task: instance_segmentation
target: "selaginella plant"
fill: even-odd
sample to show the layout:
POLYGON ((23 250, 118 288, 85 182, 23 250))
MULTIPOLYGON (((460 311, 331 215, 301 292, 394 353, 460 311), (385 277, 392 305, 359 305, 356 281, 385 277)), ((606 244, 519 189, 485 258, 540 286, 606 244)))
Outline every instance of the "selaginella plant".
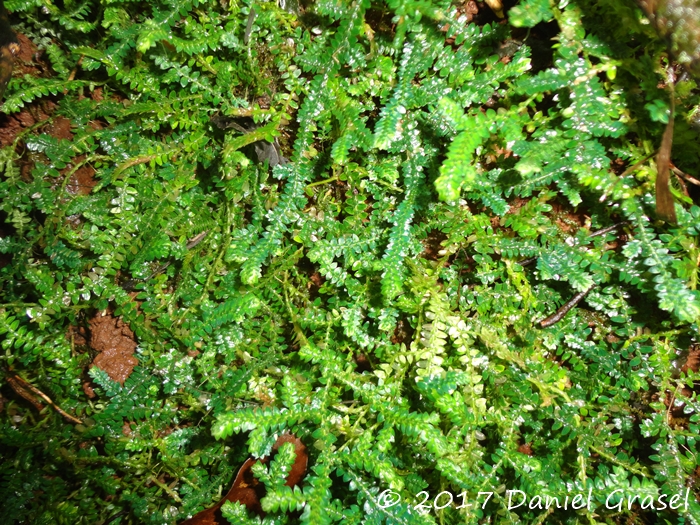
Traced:
POLYGON ((672 62, 641 10, 620 0, 526 0, 499 16, 480 3, 420 0, 281 2, 172 0, 7 1, 6 7, 25 48, 5 93, 0 152, 0 332, 3 338, 0 485, 6 523, 177 523, 218 501, 246 457, 267 455, 280 433, 291 432, 309 447, 309 472, 295 489, 283 483, 294 453, 291 448, 255 471, 266 489, 263 519, 235 502, 222 508, 232 523, 384 524, 531 523, 698 523, 698 357, 700 208, 692 184, 700 175, 699 86, 672 62), (97 348, 79 334, 102 314, 119 318, 136 344, 137 367, 121 383, 94 362, 97 348), (678 224, 666 224, 654 217, 655 154, 669 116, 671 81, 675 81, 674 192, 678 224), (46 407, 40 414, 11 387, 17 375, 43 393, 77 423, 46 407))

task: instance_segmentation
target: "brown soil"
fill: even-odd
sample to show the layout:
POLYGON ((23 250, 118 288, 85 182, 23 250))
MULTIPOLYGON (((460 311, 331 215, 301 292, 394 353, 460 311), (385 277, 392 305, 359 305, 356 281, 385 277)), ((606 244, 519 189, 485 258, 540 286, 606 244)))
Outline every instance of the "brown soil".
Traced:
POLYGON ((82 384, 82 388, 84 392, 89 399, 95 399, 97 396, 93 389, 90 381, 84 381, 82 384))
POLYGON ((442 242, 447 239, 447 235, 438 230, 431 230, 423 241, 424 249, 422 256, 424 258, 433 261, 437 261, 441 258, 440 252, 443 248, 442 242))
MULTIPOLYGON (((41 61, 39 56, 38 49, 29 38, 22 34, 18 34, 17 37, 19 43, 13 56, 10 71, 13 77, 22 77, 26 75, 37 77, 45 76, 42 73, 48 70, 47 64, 41 61)), ((11 116, 0 113, 0 146, 6 146, 13 143, 17 135, 22 129, 30 126, 41 120, 48 118, 48 114, 44 113, 43 118, 37 118, 37 114, 32 114, 28 108, 19 113, 11 116)), ((31 106, 37 106, 36 103, 31 106)))
POLYGON ((39 122, 47 121, 57 105, 49 100, 43 99, 32 104, 18 113, 9 116, 0 113, 0 145, 7 146, 12 145, 18 134, 26 128, 30 127, 39 122))
MULTIPOLYGON (((94 168, 88 164, 84 164, 78 168, 75 172, 71 174, 70 178, 66 186, 66 191, 73 195, 79 194, 82 195, 87 195, 91 193, 92 189, 96 186, 98 181, 94 178, 95 172, 94 168)), ((86 155, 81 155, 74 158, 72 162, 79 165, 85 159, 86 155)), ((73 165, 69 164, 61 173, 63 173, 73 169, 73 165)))
MULTIPOLYGON (((18 113, 11 115, 0 114, 0 146, 10 146, 15 140, 19 132, 40 122, 48 120, 56 108, 56 104, 47 98, 34 101, 18 113)), ((18 34, 19 50, 14 59, 14 77, 22 77, 26 75, 37 77, 45 77, 52 76, 52 72, 48 63, 42 59, 41 53, 31 40, 22 34, 18 34)), ((72 140, 73 135, 70 131, 70 120, 60 117, 50 124, 45 132, 56 138, 72 140)))
POLYGON ((74 346, 82 346, 87 345, 87 333, 84 327, 75 325, 71 325, 68 329, 66 334, 67 338, 71 341, 74 346))
POLYGON ((356 369, 357 373, 369 372, 373 372, 373 367, 366 354, 362 353, 359 353, 354 356, 354 360, 356 365, 356 369))
POLYGON ((45 133, 59 140, 63 139, 71 141, 73 140, 74 135, 71 131, 71 124, 70 120, 62 116, 58 116, 46 126, 45 133))
POLYGON ((37 76, 43 76, 40 74, 48 69, 48 65, 39 59, 38 49, 29 38, 22 34, 17 34, 19 45, 19 51, 15 57, 15 75, 22 76, 26 75, 37 76))
POLYGON ((10 116, 0 114, 0 146, 5 147, 11 145, 14 141, 19 133, 25 128, 28 127, 34 123, 34 119, 28 111, 25 110, 17 114, 10 116))
POLYGON ((692 345, 689 350, 688 356, 685 363, 682 367, 682 371, 687 374, 689 370, 693 372, 698 372, 700 369, 700 345, 692 345))
POLYGON ((398 319, 396 327, 391 339, 391 343, 399 345, 405 342, 408 346, 413 339, 414 332, 415 332, 414 328, 410 326, 409 322, 401 319, 398 319))
POLYGON ((325 279, 319 272, 317 266, 306 257, 302 257, 297 264, 299 270, 308 277, 307 288, 309 291, 309 297, 311 301, 318 297, 318 292, 321 286, 325 283, 325 279))
POLYGON ((98 313, 89 321, 90 331, 90 346, 100 353, 93 359, 93 364, 107 373, 111 379, 122 384, 129 376, 139 361, 133 356, 137 344, 134 334, 131 330, 120 318, 116 318, 110 313, 103 314, 98 313))

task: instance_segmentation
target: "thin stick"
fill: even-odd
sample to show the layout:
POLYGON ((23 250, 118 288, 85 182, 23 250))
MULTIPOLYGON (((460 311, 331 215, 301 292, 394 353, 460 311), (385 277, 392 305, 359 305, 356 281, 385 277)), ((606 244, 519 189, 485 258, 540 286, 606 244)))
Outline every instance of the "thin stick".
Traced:
POLYGON ((676 176, 680 177, 686 181, 695 185, 700 186, 700 180, 697 179, 688 174, 685 173, 672 164, 670 168, 676 176))
POLYGON ((616 229, 620 226, 624 225, 628 221, 624 221, 617 223, 607 227, 603 228, 592 233, 587 237, 591 238, 598 236, 603 235, 604 235, 616 229))
MULTIPOLYGON (((591 238, 609 233, 610 232, 627 223, 627 221, 623 221, 593 232, 588 235, 588 238, 591 238)), ((526 266, 534 262, 538 259, 538 256, 534 256, 523 260, 517 263, 522 266, 526 266)))
MULTIPOLYGON (((622 179, 631 173, 638 169, 652 157, 658 153, 658 150, 647 155, 643 158, 633 165, 627 168, 617 179, 622 179)), ((599 199, 599 202, 604 202, 607 198, 608 192, 607 189, 599 199)))
POLYGON ((188 242, 186 245, 186 249, 189 250, 193 248, 199 244, 206 236, 208 234, 208 230, 206 230, 198 234, 190 240, 188 242))
POLYGON ((633 165, 627 168, 618 178, 623 178, 625 177, 639 168, 659 151, 656 151, 649 154, 644 157, 639 161, 633 165))
POLYGON ((586 296, 596 285, 590 287, 586 290, 578 293, 570 300, 557 310, 556 312, 539 323, 542 328, 546 328, 555 324, 562 320, 564 316, 586 296))
POLYGON ((38 411, 43 410, 44 406, 35 399, 24 387, 20 382, 16 380, 12 377, 6 377, 8 383, 16 393, 30 403, 38 411))
POLYGON ((518 261, 518 264, 522 266, 526 266, 533 263, 534 262, 538 259, 538 256, 534 256, 523 260, 522 261, 518 261))
MULTIPOLYGON (((66 419, 75 424, 82 424, 81 420, 69 414, 63 410, 51 400, 48 396, 19 376, 15 374, 15 375, 7 377, 8 382, 18 394, 30 400, 18 390, 17 385, 22 390, 27 389, 43 399, 45 402, 66 419)), ((36 400, 34 402, 34 403, 36 407, 36 400)))

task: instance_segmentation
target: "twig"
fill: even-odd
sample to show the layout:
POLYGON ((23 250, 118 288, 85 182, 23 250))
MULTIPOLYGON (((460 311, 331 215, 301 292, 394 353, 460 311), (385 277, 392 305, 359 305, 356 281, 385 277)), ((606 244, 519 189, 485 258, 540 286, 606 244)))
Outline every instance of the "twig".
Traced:
POLYGON ((676 399, 676 395, 678 391, 682 389, 683 385, 679 383, 676 387, 675 391, 673 392, 669 401, 666 413, 666 420, 669 425, 672 421, 671 412, 676 399))
MULTIPOLYGON (((623 179, 630 174, 639 168, 651 158, 658 153, 658 150, 647 155, 633 165, 627 168, 623 173, 619 175, 618 179, 623 179)), ((604 202, 608 195, 608 191, 606 190, 599 199, 599 202, 604 202)))
POLYGON ((199 244, 206 236, 208 234, 208 230, 206 230, 198 234, 190 240, 188 242, 186 245, 186 249, 189 250, 193 248, 199 244))
POLYGON ((36 407, 41 406, 36 400, 32 400, 26 390, 29 390, 33 393, 41 398, 57 412, 69 421, 75 424, 82 424, 81 420, 69 414, 63 410, 51 400, 48 396, 19 376, 15 374, 7 377, 7 380, 10 385, 18 394, 32 403, 36 407))
POLYGON ((603 228, 591 233, 588 237, 591 238, 609 233, 610 232, 627 223, 627 221, 623 221, 618 223, 617 223, 607 227, 603 228))
POLYGON ((522 261, 518 261, 518 264, 522 266, 526 266, 531 264, 535 262, 538 258, 538 256, 534 256, 523 260, 522 261))
POLYGON ((116 520, 118 518, 123 516, 127 514, 127 510, 123 510, 113 515, 101 524, 103 525, 107 525, 112 522, 116 520))
POLYGON ((24 388, 23 384, 18 381, 12 377, 6 377, 8 383, 16 393, 27 401, 38 411, 43 410, 44 406, 40 403, 24 388))
MULTIPOLYGON (((589 234, 587 238, 592 238, 597 236, 604 235, 610 232, 627 223, 627 221, 623 221, 612 225, 595 231, 589 234)), ((517 263, 522 266, 526 266, 534 262, 538 259, 538 256, 534 256, 523 260, 517 263)))
POLYGON ((595 287, 595 285, 590 287, 586 290, 577 294, 554 313, 539 323, 542 328, 546 328, 555 324, 558 322, 575 306, 595 287))
POLYGON ((690 198, 690 196, 685 181, 680 177, 676 176, 677 181, 680 185, 683 193, 686 197, 690 198))
POLYGON ((673 173, 677 176, 694 185, 700 186, 700 180, 697 179, 688 174, 685 173, 672 164, 670 168, 673 173))
POLYGON ((118 166, 114 171, 112 176, 115 178, 123 173, 126 169, 155 160, 159 156, 156 154, 152 154, 148 155, 144 155, 132 158, 118 166))

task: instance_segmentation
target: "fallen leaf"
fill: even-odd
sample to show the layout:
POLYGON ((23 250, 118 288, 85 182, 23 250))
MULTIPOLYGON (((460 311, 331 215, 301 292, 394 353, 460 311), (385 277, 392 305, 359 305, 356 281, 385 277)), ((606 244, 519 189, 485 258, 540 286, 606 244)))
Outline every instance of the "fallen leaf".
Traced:
POLYGON ((257 461, 267 464, 282 444, 290 442, 295 445, 296 459, 287 478, 286 485, 292 487, 300 483, 305 475, 308 462, 308 454, 306 448, 300 439, 293 435, 288 433, 280 436, 272 447, 272 454, 258 460, 251 458, 247 459, 238 472, 231 488, 225 497, 214 506, 198 513, 193 517, 181 523, 180 525, 225 525, 229 522, 221 514, 220 508, 227 501, 238 502, 244 505, 250 510, 262 517, 265 515, 260 502, 265 495, 265 486, 253 476, 252 467, 257 461))

